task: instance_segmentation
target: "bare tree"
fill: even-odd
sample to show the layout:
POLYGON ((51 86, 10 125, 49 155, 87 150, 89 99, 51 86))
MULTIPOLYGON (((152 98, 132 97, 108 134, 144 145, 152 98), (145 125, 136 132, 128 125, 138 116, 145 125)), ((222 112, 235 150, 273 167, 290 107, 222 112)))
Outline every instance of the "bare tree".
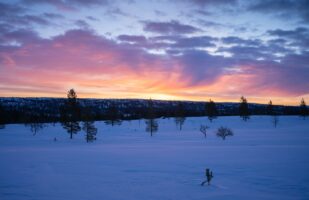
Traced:
POLYGON ((206 138, 207 134, 207 129, 209 129, 209 127, 205 125, 201 125, 200 128, 200 132, 203 133, 205 138, 206 138))
POLYGON ((216 135, 219 137, 221 137, 224 141, 226 137, 229 136, 233 136, 234 134, 231 129, 227 128, 228 127, 223 127, 221 126, 217 131, 216 135))
POLYGON ((45 124, 37 122, 33 123, 31 123, 29 124, 31 132, 33 133, 33 137, 34 136, 40 131, 43 130, 46 126, 45 124))

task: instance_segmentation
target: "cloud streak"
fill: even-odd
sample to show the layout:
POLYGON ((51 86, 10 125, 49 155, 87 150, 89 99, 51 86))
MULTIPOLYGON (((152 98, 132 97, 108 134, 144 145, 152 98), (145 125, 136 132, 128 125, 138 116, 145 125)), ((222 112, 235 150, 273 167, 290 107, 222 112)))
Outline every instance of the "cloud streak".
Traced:
POLYGON ((199 32, 202 30, 191 25, 183 24, 175 20, 171 20, 173 21, 165 22, 159 22, 149 21, 145 21, 141 22, 144 24, 144 31, 149 32, 157 33, 162 34, 187 34, 199 32))

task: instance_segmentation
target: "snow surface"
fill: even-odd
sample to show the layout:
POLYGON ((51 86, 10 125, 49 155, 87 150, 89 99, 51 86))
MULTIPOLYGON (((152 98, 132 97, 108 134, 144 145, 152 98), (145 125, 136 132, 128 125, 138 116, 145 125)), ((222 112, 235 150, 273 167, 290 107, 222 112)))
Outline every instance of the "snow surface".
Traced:
POLYGON ((219 117, 211 123, 205 117, 187 118, 181 131, 176 126, 173 118, 167 119, 159 119, 159 130, 151 138, 150 133, 145 132, 145 120, 124 121, 122 125, 113 127, 102 122, 95 122, 98 129, 97 140, 92 143, 86 143, 85 135, 82 131, 71 140, 60 124, 50 125, 33 137, 30 128, 20 124, 6 125, 6 129, 0 129, 0 200, 7 200, 114 200, 147 200, 158 199, 162 200, 219 199, 256 199, 260 200, 267 199, 304 199, 309 199, 309 119, 304 120, 296 116, 280 116, 277 127, 273 126, 272 117, 266 116, 256 116, 245 122, 238 117, 219 117), (219 126, 227 126, 233 130, 235 136, 230 136, 223 140, 216 136, 215 132, 219 126), (200 186, 201 182, 205 180, 205 168, 210 168, 214 174, 214 178, 210 186, 200 186), (206 139, 199 129, 201 124, 210 126, 206 139))

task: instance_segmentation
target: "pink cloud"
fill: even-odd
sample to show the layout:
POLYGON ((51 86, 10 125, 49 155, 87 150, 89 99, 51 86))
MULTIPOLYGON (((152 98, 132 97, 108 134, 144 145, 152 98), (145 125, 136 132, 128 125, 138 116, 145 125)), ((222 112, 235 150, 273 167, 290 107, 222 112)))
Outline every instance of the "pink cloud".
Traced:
MULTIPOLYGON (((296 89, 283 76, 288 75, 294 79, 300 76, 297 71, 293 71, 290 66, 296 58, 292 56, 285 61, 286 66, 273 62, 245 60, 210 55, 204 51, 190 50, 182 50, 182 55, 176 56, 172 54, 157 55, 148 53, 142 46, 129 43, 122 43, 118 41, 106 38, 88 30, 71 30, 62 35, 57 36, 50 39, 42 39, 34 33, 28 31, 23 35, 21 31, 11 32, 3 36, 4 39, 15 40, 21 45, 13 46, 8 45, 0 48, 0 77, 1 81, 0 92, 1 96, 62 96, 68 88, 75 87, 81 97, 106 97, 129 98, 168 97, 174 99, 185 99, 202 100, 216 97, 221 100, 238 99, 240 95, 257 96, 266 98, 280 96, 295 96, 305 94, 304 89, 308 84, 296 89)), ((125 40, 140 40, 140 37, 131 37, 125 36, 125 40)), ((294 81, 302 83, 303 79, 294 81)), ((298 70, 304 70, 301 65, 298 70)))

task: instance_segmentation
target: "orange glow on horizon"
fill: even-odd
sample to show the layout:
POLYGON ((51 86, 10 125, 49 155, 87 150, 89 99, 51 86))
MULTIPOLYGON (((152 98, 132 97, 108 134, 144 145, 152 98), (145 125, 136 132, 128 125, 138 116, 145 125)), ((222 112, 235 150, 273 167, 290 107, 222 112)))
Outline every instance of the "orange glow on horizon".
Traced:
MULTIPOLYGON (((190 85, 188 80, 181 76, 181 72, 176 70, 173 72, 168 73, 159 70, 153 71, 142 70, 141 72, 137 73, 126 67, 118 66, 123 69, 119 71, 108 71, 105 73, 97 73, 86 71, 80 74, 68 74, 68 72, 59 72, 56 76, 53 70, 41 70, 40 73, 34 73, 30 70, 16 70, 13 74, 21 74, 28 77, 27 79, 13 80, 15 84, 9 86, 0 84, 0 96, 5 97, 59 97, 66 98, 66 92, 71 88, 75 89, 79 98, 102 98, 131 99, 142 99, 177 100, 202 101, 209 101, 210 98, 216 102, 239 102, 240 97, 244 96, 252 103, 256 103, 267 104, 271 99, 274 105, 299 105, 301 98, 308 99, 309 95, 297 96, 283 92, 278 89, 265 87, 256 88, 254 82, 257 78, 256 76, 245 74, 222 75, 215 80, 209 83, 201 83, 194 85, 190 85)), ((6 81, 10 82, 10 78, 6 81)))
MULTIPOLYGON (((146 99, 161 100, 184 101, 201 101, 205 102, 211 99, 216 102, 239 102, 241 95, 216 97, 214 96, 184 96, 166 93, 136 93, 132 92, 116 93, 111 94, 111 95, 99 93, 84 92, 79 90, 75 88, 77 92, 79 98, 83 98, 106 99, 146 99)), ((245 96, 249 103, 253 103, 266 104, 272 99, 273 105, 289 105, 298 106, 300 103, 300 99, 304 98, 306 102, 309 97, 309 93, 308 95, 296 97, 280 97, 276 96, 272 97, 261 97, 245 96)), ((62 98, 66 98, 66 91, 62 92, 52 93, 37 92, 29 93, 28 92, 22 93, 11 93, 13 92, 2 93, 1 97, 35 97, 33 98, 41 97, 62 98)))

